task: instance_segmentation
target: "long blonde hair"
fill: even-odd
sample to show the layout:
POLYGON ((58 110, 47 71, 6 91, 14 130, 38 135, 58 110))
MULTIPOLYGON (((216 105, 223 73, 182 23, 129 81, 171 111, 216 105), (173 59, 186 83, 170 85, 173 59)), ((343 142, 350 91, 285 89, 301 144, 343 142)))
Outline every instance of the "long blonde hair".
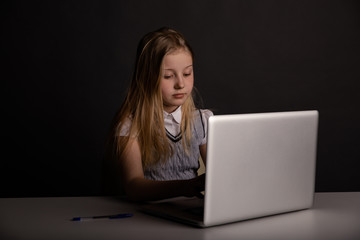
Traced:
MULTIPOLYGON (((169 28, 162 28, 145 35, 138 44, 135 68, 130 86, 126 97, 119 111, 116 115, 112 133, 114 154, 117 160, 122 155, 128 143, 130 138, 136 137, 140 147, 143 166, 145 168, 162 161, 166 161, 173 153, 173 148, 171 143, 167 138, 164 123, 163 103, 160 85, 161 76, 162 72, 161 68, 164 56, 178 49, 183 49, 189 52, 194 60, 193 52, 190 46, 181 33, 169 28), (130 118, 131 125, 127 136, 118 136, 121 130, 130 118)), ((193 98, 190 95, 182 107, 182 118, 181 125, 182 143, 186 151, 189 146, 191 138, 191 130, 193 122, 192 114, 195 109, 193 98)))

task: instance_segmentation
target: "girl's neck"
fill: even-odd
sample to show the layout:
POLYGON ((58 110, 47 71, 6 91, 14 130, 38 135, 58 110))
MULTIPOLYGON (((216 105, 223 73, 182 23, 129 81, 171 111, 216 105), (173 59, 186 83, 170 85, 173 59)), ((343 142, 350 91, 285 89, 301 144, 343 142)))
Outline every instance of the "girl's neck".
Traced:
POLYGON ((180 108, 181 108, 181 105, 179 106, 174 109, 166 110, 164 107, 164 111, 169 114, 170 114, 176 111, 180 108))

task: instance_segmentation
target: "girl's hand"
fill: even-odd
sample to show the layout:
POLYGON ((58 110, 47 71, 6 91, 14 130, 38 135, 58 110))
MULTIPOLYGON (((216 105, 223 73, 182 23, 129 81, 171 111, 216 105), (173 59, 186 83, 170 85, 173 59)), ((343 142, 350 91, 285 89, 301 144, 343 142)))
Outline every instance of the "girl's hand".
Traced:
POLYGON ((195 196, 200 198, 204 198, 203 194, 201 192, 205 190, 205 174, 203 174, 199 176, 189 180, 187 180, 187 184, 185 184, 185 194, 183 194, 187 197, 193 197, 195 196))

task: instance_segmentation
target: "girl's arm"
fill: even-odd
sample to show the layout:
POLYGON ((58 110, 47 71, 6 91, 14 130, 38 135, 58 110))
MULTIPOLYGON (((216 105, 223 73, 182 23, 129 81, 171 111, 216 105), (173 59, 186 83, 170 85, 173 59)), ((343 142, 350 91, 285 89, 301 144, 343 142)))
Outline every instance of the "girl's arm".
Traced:
POLYGON ((196 196, 201 196, 200 192, 204 190, 204 184, 205 180, 204 176, 200 176, 193 179, 187 180, 161 181, 154 181, 145 179, 142 165, 141 156, 139 145, 137 139, 130 139, 126 148, 120 160, 121 171, 122 175, 122 182, 127 196, 130 200, 137 201, 151 201, 163 199, 180 196, 185 196, 189 197, 196 196))
POLYGON ((205 144, 201 145, 199 147, 201 158, 204 164, 205 167, 206 165, 206 161, 207 145, 205 144))

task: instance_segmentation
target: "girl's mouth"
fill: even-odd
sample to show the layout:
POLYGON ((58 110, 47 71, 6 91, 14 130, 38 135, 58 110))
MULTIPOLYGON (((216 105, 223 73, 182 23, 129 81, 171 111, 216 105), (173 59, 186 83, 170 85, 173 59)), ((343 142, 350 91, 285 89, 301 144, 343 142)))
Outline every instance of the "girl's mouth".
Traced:
POLYGON ((174 98, 178 98, 179 99, 184 97, 186 95, 183 93, 177 93, 179 94, 174 94, 173 96, 174 98))

